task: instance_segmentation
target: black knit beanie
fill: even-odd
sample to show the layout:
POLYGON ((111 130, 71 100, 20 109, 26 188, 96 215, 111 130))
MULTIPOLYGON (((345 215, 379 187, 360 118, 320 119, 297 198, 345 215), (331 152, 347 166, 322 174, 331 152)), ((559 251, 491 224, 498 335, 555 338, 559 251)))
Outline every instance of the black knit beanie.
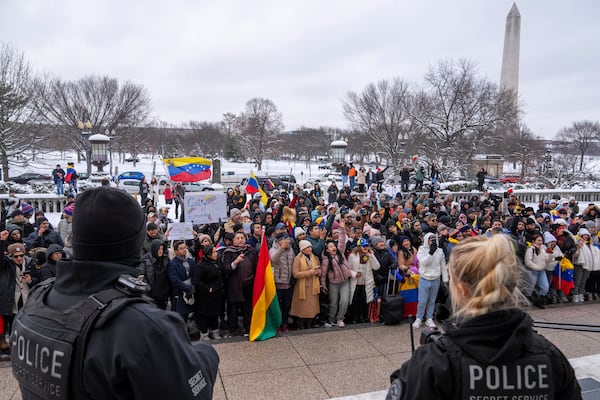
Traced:
POLYGON ((79 261, 113 261, 133 265, 139 259, 142 246, 146 233, 144 216, 140 205, 127 193, 115 188, 100 187, 92 189, 88 189, 77 196, 77 205, 74 209, 72 223, 72 241, 73 259, 79 261))

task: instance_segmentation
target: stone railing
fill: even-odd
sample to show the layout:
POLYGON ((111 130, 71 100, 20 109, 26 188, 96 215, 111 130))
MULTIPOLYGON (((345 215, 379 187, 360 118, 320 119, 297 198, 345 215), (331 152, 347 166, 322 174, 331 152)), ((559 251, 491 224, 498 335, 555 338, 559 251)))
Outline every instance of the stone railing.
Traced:
MULTIPOLYGON (((600 204, 600 190, 596 189, 584 190, 586 189, 576 190, 566 190, 554 189, 552 190, 514 190, 513 193, 521 202, 529 204, 539 204, 537 202, 552 198, 552 197, 557 194, 562 198, 567 198, 574 197, 579 202, 586 206, 589 203, 595 203, 600 204)), ((478 195, 482 192, 449 192, 441 191, 442 195, 451 194, 456 201, 469 199, 474 195, 478 195)), ((491 190, 490 193, 502 196, 504 191, 491 190)))
MULTIPOLYGON (((595 203, 600 204, 600 190, 557 190, 516 190, 513 192, 521 202, 529 204, 536 204, 541 200, 550 199, 553 195, 558 194, 562 198, 568 198, 573 197, 585 207, 589 203, 595 203)), ((40 209, 46 212, 61 212, 66 203, 66 197, 49 194, 41 194, 25 193, 16 195, 21 200, 30 204, 36 209, 40 209)), ((482 192, 451 192, 441 191, 443 196, 451 194, 456 201, 471 199, 472 196, 480 194, 482 192)), ((4 201, 9 196, 5 194, 0 194, 0 201, 4 201)), ((491 191, 491 193, 502 196, 503 191, 491 191)))
MULTIPOLYGON (((66 197, 53 194, 20 193, 16 195, 21 201, 31 204, 36 211, 40 209, 45 212, 62 212, 62 211, 66 204, 66 197)), ((9 196, 3 193, 0 197, 0 201, 4 202, 9 196)))

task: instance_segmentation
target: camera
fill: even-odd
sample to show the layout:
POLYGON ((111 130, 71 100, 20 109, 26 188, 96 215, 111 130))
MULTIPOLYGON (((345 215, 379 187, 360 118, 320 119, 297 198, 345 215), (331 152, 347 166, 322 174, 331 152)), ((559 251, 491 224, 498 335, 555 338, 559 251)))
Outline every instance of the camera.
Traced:
POLYGON ((117 284, 117 288, 127 294, 138 295, 142 295, 147 293, 150 291, 150 287, 147 283, 142 280, 132 276, 123 274, 119 278, 117 284))

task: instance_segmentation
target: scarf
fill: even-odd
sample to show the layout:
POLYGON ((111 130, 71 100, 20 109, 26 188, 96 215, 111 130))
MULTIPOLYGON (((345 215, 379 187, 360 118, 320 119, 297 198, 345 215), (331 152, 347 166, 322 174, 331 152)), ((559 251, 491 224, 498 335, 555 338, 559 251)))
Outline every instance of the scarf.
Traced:
MULTIPOLYGON (((310 266, 307 257, 301 253, 297 256, 300 258, 300 272, 309 271, 313 269, 319 265, 318 260, 314 255, 310 255, 310 266)), ((318 295, 320 291, 320 278, 316 275, 312 275, 303 279, 312 279, 312 288, 311 295, 318 295)), ((304 282, 297 282, 296 285, 298 285, 299 290, 298 294, 300 300, 306 300, 306 290, 304 282)))

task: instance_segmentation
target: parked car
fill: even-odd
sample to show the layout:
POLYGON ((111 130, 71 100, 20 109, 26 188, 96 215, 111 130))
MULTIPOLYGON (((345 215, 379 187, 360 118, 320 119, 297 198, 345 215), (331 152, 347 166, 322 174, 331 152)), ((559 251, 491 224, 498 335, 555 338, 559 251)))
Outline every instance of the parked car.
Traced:
POLYGON ((135 161, 136 163, 141 161, 140 160, 139 157, 127 157, 129 158, 125 158, 125 162, 133 162, 135 161))
POLYGON ((119 188, 131 194, 138 194, 139 192, 139 188, 140 180, 136 179, 131 179, 125 178, 123 179, 119 179, 118 186, 119 184, 119 188))
POLYGON ((23 174, 10 178, 7 180, 20 184, 26 184, 30 182, 31 181, 49 181, 53 180, 51 175, 35 173, 23 173, 23 174))
POLYGON ((135 179, 139 181, 141 181, 144 176, 145 175, 141 172, 135 171, 129 171, 121 174, 117 176, 118 181, 120 181, 124 179, 135 179))
MULTIPOLYGON (((273 175, 268 177, 272 182, 274 186, 274 188, 282 188, 285 190, 292 190, 297 181, 294 175, 273 175)), ((260 180, 259 183, 261 182, 260 180)))
POLYGON ((202 181, 200 182, 182 182, 183 187, 184 187, 186 192, 192 192, 213 191, 224 191, 224 186, 220 184, 216 183, 211 183, 207 181, 202 181))
POLYGON ((521 178, 521 176, 519 175, 508 175, 508 174, 501 177, 500 176, 500 180, 503 184, 510 183, 525 183, 521 178))
POLYGON ((78 176, 78 180, 86 180, 90 177, 89 176, 86 172, 79 172, 77 174, 78 176))

